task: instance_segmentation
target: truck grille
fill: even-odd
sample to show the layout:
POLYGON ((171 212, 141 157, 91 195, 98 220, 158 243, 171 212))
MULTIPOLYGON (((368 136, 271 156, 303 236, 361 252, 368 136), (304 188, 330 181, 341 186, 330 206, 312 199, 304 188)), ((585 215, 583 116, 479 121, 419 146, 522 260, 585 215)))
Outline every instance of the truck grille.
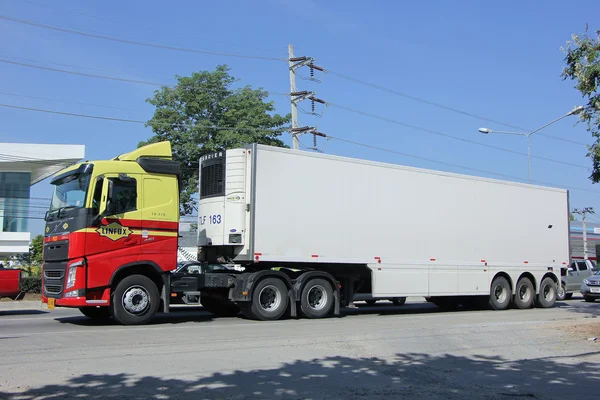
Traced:
POLYGON ((60 294, 62 291, 62 287, 58 285, 50 285, 46 284, 45 286, 45 290, 47 294, 60 294))
POLYGON ((63 278, 64 274, 64 271, 54 270, 50 271, 45 271, 44 276, 48 279, 59 279, 63 278))
POLYGON ((64 262, 53 262, 45 263, 43 267, 43 293, 45 297, 60 298, 62 297, 66 271, 67 263, 66 261, 64 262))

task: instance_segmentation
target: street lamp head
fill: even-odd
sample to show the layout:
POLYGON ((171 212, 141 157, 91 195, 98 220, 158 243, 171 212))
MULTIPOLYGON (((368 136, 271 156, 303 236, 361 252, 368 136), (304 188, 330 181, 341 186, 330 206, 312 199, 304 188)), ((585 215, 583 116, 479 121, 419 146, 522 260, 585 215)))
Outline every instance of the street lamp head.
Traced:
POLYGON ((478 131, 483 134, 488 134, 492 131, 490 129, 486 128, 479 128, 479 130, 478 131))
POLYGON ((573 115, 581 113, 584 109, 584 107, 582 106, 576 106, 573 110, 569 112, 569 115, 573 115))

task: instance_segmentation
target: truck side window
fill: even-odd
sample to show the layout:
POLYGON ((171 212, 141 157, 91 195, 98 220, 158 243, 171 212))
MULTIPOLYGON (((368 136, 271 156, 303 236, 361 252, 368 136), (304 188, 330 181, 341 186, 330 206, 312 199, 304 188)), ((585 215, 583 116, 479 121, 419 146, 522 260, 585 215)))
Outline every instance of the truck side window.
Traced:
POLYGON ((587 265, 585 261, 578 261, 577 263, 580 271, 584 271, 588 269, 587 265))
POLYGON ((117 178, 109 178, 112 182, 112 194, 110 200, 110 207, 109 212, 112 214, 121 214, 137 210, 137 182, 135 179, 131 178, 124 180, 117 178))

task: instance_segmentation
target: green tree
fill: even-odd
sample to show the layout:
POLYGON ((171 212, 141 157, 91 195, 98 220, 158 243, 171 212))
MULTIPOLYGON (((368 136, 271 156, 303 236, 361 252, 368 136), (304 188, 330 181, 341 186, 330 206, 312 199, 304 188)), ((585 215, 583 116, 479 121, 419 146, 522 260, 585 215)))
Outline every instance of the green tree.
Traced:
POLYGON ((592 157, 593 167, 590 179, 595 183, 600 182, 600 93, 599 89, 600 81, 600 30, 596 32, 596 38, 588 36, 586 26, 586 33, 581 36, 576 34, 572 35, 572 41, 567 42, 567 47, 562 49, 565 53, 565 66, 561 75, 563 80, 570 79, 576 82, 575 87, 587 101, 584 111, 580 115, 580 120, 587 123, 587 130, 591 133, 595 140, 591 146, 588 146, 588 157, 592 157))
POLYGON ((43 262, 43 243, 44 239, 43 235, 37 235, 32 239, 30 244, 28 253, 18 255, 16 258, 16 261, 20 268, 26 272, 30 276, 39 276, 41 273, 41 266, 43 262))
POLYGON ((183 214, 190 214, 196 207, 194 196, 198 189, 198 160, 203 155, 253 143, 263 144, 281 147, 287 147, 280 138, 283 132, 289 129, 290 115, 273 114, 274 103, 265 101, 269 93, 246 86, 236 89, 232 88, 236 79, 229 74, 229 67, 220 64, 214 71, 203 71, 194 73, 188 77, 177 76, 178 83, 172 88, 164 87, 154 92, 154 96, 146 101, 156 107, 153 117, 147 122, 154 134, 148 141, 138 143, 140 146, 161 141, 170 141, 174 155, 174 159, 180 162, 182 167, 182 184, 180 198, 183 214))

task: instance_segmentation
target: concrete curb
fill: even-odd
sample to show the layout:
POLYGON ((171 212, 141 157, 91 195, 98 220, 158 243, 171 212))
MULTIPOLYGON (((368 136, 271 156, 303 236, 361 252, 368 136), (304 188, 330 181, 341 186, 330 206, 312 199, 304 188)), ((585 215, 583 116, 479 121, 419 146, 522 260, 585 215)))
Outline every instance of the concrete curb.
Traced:
POLYGON ((2 301, 0 304, 0 311, 26 310, 34 310, 47 309, 47 304, 43 303, 40 301, 2 301))

